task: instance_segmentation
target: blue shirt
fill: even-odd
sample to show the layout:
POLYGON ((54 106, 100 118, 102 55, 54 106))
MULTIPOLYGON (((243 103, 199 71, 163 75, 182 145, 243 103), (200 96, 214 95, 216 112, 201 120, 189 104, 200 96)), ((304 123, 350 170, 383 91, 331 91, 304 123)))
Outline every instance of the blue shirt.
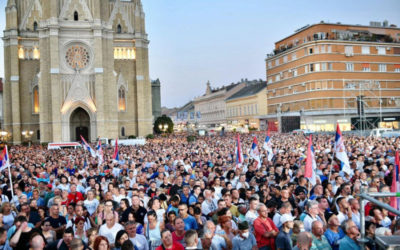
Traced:
POLYGON ((257 243, 254 234, 250 233, 248 238, 244 239, 238 235, 235 236, 232 241, 233 249, 234 250, 251 250, 253 246, 257 246, 257 243))
POLYGON ((277 236, 276 240, 275 241, 276 247, 277 249, 288 250, 292 250, 292 241, 290 235, 290 233, 287 233, 282 230, 281 230, 277 236))
POLYGON ((198 200, 196 196, 192 194, 193 195, 190 195, 188 203, 190 204, 188 205, 191 205, 197 203, 198 200))
POLYGON ((339 240, 343 238, 345 235, 341 228, 339 226, 338 233, 334 232, 330 229, 328 228, 324 234, 327 239, 333 250, 338 250, 339 248, 339 240))
POLYGON ((185 226, 185 231, 192 229, 196 230, 198 229, 198 225, 195 218, 192 216, 190 215, 189 214, 187 218, 183 219, 185 226))
POLYGON ((355 250, 360 250, 360 246, 353 240, 346 235, 343 239, 340 240, 339 245, 339 250, 350 250, 348 249, 355 250))

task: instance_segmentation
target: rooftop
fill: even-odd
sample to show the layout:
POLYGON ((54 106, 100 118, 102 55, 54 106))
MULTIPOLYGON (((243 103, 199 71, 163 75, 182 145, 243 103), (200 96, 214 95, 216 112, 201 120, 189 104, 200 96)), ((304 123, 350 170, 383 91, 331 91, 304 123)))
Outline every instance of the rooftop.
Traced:
POLYGON ((246 83, 246 86, 233 95, 226 99, 226 100, 230 100, 244 97, 251 96, 256 94, 262 90, 267 86, 265 81, 254 81, 246 83))

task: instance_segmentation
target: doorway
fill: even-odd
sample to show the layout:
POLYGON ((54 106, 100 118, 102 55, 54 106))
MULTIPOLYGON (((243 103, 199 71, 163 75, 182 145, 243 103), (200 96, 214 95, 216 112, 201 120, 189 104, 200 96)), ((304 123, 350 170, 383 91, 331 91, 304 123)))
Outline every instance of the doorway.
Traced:
POLYGON ((70 129, 71 141, 81 141, 81 135, 86 141, 90 142, 90 118, 88 113, 82 108, 79 107, 73 111, 70 118, 70 129))

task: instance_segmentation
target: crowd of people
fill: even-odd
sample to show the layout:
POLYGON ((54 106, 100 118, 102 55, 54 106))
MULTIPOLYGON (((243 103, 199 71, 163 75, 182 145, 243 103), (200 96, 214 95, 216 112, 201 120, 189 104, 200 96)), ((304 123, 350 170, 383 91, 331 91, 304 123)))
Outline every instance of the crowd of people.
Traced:
MULTIPOLYGON (((367 249, 372 250, 378 249, 375 236, 400 234, 400 221, 392 214, 371 203, 360 204, 358 195, 362 187, 371 192, 389 192, 392 181, 396 150, 400 148, 400 138, 394 139, 351 136, 343 136, 352 171, 350 175, 340 170, 340 162, 333 157, 334 135, 313 135, 315 152, 317 181, 315 185, 310 185, 310 181, 304 177, 308 138, 301 134, 272 134, 271 139, 274 157, 268 162, 267 152, 259 142, 260 164, 248 154, 255 135, 261 143, 265 138, 265 131, 240 135, 244 159, 241 164, 237 164, 235 155, 236 137, 233 133, 211 136, 197 136, 196 140, 188 142, 185 134, 177 134, 149 139, 143 146, 119 146, 119 162, 113 161, 114 147, 103 145, 103 164, 83 149, 48 150, 41 145, 25 146, 12 146, 9 150, 11 168, 2 171, 0 181, 0 249, 89 249, 98 250, 121 249, 156 250, 173 249, 242 249, 281 250, 302 249, 359 249, 360 225, 360 206, 365 206, 367 249)), ((383 202, 390 203, 390 198, 378 198, 383 202)))

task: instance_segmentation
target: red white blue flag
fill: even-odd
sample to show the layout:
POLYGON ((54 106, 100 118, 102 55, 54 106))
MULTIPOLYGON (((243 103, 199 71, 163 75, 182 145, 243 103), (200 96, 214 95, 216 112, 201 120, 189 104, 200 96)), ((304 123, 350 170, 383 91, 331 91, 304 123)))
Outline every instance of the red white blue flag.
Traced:
POLYGON ((334 145, 335 152, 335 157, 341 161, 341 170, 351 176, 352 176, 353 172, 350 166, 348 157, 346 151, 342 134, 339 127, 339 124, 337 124, 337 127, 335 139, 335 147, 334 145))
POLYGON ((265 139, 263 146, 264 150, 266 150, 268 155, 267 157, 269 162, 270 161, 271 161, 274 155, 273 153, 272 144, 270 136, 270 130, 268 129, 266 138, 265 139))
POLYGON ((119 156, 118 141, 118 137, 115 142, 115 150, 113 156, 113 161, 115 162, 119 162, 119 156))
MULTIPOLYGON (((1 172, 5 169, 10 167, 9 157, 8 152, 7 145, 6 145, 3 150, 2 154, 2 158, 0 158, 0 172, 1 172)), ((9 170, 10 172, 10 169, 9 170)))
POLYGON ((96 154, 98 158, 98 163, 100 166, 103 162, 103 153, 100 139, 98 142, 97 148, 96 146, 96 154))
POLYGON ((305 172, 304 176, 309 179, 310 183, 314 186, 316 183, 316 169, 315 152, 312 143, 312 137, 310 134, 309 138, 307 154, 306 163, 305 172))
MULTIPOLYGON (((395 159, 395 163, 392 176, 393 176, 392 179, 391 192, 400 192, 399 173, 400 162, 399 153, 400 152, 396 151, 395 159)), ((400 198, 396 197, 391 197, 390 200, 390 206, 398 210, 399 210, 400 206, 400 198)))
POLYGON ((240 166, 243 162, 243 156, 241 147, 240 138, 239 134, 237 134, 236 143, 235 156, 236 154, 236 162, 237 166, 240 166))
POLYGON ((258 147, 258 145, 257 138, 254 136, 252 145, 250 151, 250 157, 254 159, 256 162, 257 160, 257 167, 259 168, 261 167, 260 154, 258 147))
POLYGON ((82 141, 84 145, 84 148, 89 151, 92 157, 94 158, 96 157, 96 153, 95 152, 86 141, 82 136, 82 135, 80 136, 82 141))

